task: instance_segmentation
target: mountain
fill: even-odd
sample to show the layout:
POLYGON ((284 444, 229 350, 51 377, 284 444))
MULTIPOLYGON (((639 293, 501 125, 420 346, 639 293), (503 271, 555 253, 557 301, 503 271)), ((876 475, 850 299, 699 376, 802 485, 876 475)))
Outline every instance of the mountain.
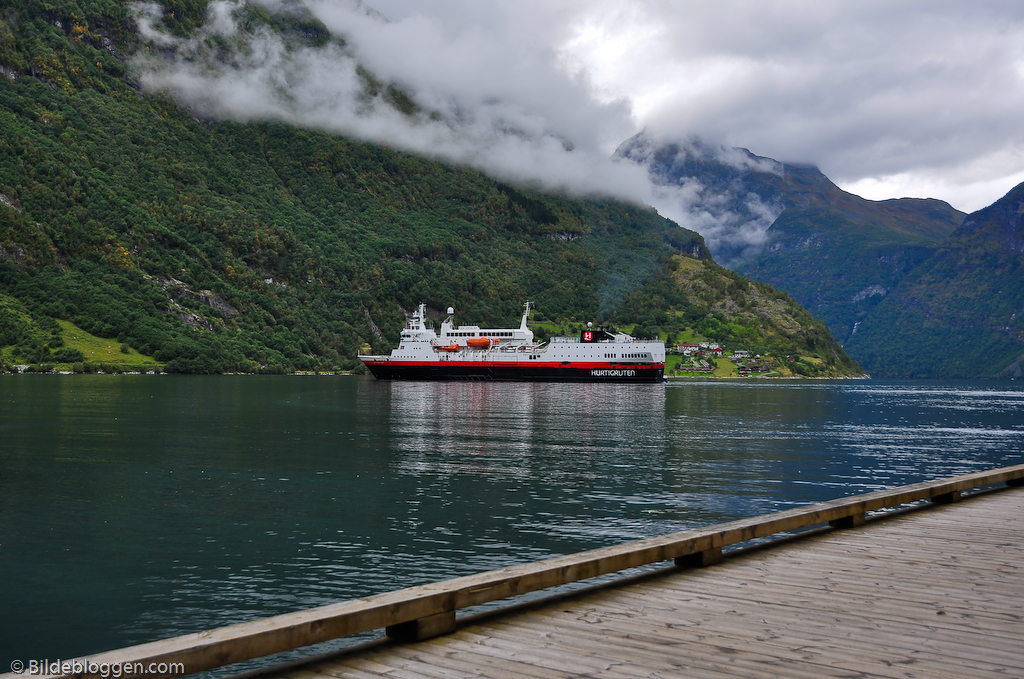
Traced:
MULTIPOLYGON (((141 92, 126 54, 161 46, 143 41, 124 0, 0 0, 0 215, 0 369, 18 363, 81 363, 89 354, 80 337, 174 371, 198 373, 336 370, 358 367, 358 350, 388 351, 396 342, 407 311, 423 301, 434 314, 453 304, 463 319, 503 326, 516 319, 522 301, 534 301, 549 331, 569 332, 590 319, 672 339, 686 333, 794 356, 794 372, 842 376, 860 372, 820 324, 786 295, 714 265, 701 235, 661 218, 652 209, 605 198, 574 198, 506 184, 471 169, 280 123, 238 123, 205 118, 164 96, 141 92)), ((274 30, 315 47, 334 40, 323 25, 292 10, 276 15, 272 5, 248 5, 243 30, 274 30)), ((170 33, 185 37, 207 16, 205 0, 168 0, 159 16, 170 33)), ((400 90, 364 72, 362 84, 385 95, 398 111, 416 107, 400 90)))
POLYGON ((884 375, 915 377, 1021 377, 1024 354, 1024 183, 990 206, 968 216, 932 256, 909 273, 868 316, 847 344, 852 354, 862 358, 874 371, 884 375))
POLYGON ((716 147, 694 140, 683 143, 657 143, 643 133, 623 143, 616 152, 617 157, 644 165, 669 204, 675 197, 690 222, 703 233, 716 260, 743 274, 786 291, 827 325, 838 341, 846 341, 870 312, 912 269, 930 257, 950 233, 960 225, 964 215, 942 201, 927 199, 870 201, 841 190, 814 166, 783 163, 754 155, 745 149, 716 147))

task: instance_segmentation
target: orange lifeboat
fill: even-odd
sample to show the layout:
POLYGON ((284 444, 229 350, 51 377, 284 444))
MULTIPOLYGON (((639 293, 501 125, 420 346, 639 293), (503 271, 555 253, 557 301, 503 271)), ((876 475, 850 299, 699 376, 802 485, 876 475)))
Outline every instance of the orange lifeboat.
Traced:
POLYGON ((472 348, 483 349, 489 347, 491 343, 491 340, 487 338, 470 338, 465 341, 467 345, 472 348))
POLYGON ((461 348, 458 343, 453 343, 453 344, 441 346, 436 346, 437 350, 442 351, 447 351, 452 352, 457 351, 461 348))

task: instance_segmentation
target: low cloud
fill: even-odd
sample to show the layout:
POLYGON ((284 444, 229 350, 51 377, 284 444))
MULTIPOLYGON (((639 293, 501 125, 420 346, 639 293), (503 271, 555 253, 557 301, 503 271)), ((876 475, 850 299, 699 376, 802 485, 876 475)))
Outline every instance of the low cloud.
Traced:
POLYGON ((689 179, 678 185, 655 186, 654 195, 659 213, 684 227, 701 233, 718 264, 729 267, 754 257, 760 253, 767 240, 767 231, 782 212, 782 205, 764 203, 760 197, 752 193, 738 195, 710 189, 698 181, 689 179))
POLYGON ((508 54, 486 31, 468 29, 451 36, 437 20, 418 16, 394 23, 357 0, 268 1, 259 3, 269 11, 312 15, 324 23, 335 38, 319 46, 292 40, 264 27, 244 32, 239 26, 246 3, 241 0, 216 0, 210 4, 208 21, 189 39, 175 37, 159 29, 160 7, 151 3, 134 6, 141 33, 154 47, 135 61, 146 89, 167 91, 201 115, 238 121, 275 120, 336 133, 475 167, 500 178, 576 194, 612 194, 640 202, 650 201, 650 189, 641 169, 609 160, 605 147, 609 139, 622 138, 632 130, 628 105, 621 101, 597 104, 590 97, 585 77, 569 77, 554 64, 552 52, 508 54), (400 111, 386 85, 391 85, 414 102, 417 109, 400 111), (369 91, 363 70, 385 85, 376 92, 369 91))
POLYGON ((843 187, 874 187, 873 199, 913 195, 948 200, 960 209, 973 210, 992 202, 1019 180, 1024 160, 1024 4, 1010 0, 903 2, 773 2, 669 0, 595 0, 587 17, 577 22, 570 39, 563 45, 566 63, 590 74, 595 90, 611 96, 630 96, 639 125, 663 137, 680 139, 695 135, 710 142, 743 147, 779 160, 814 164, 843 187))
POLYGON ((742 149, 707 144, 692 138, 679 142, 661 141, 646 131, 628 140, 616 150, 616 157, 646 168, 652 187, 652 201, 659 213, 684 227, 702 233, 717 262, 728 267, 755 256, 763 249, 769 228, 783 211, 782 204, 768 202, 744 188, 742 179, 755 174, 783 176, 783 165, 771 159, 755 156, 742 149), (735 170, 734 181, 722 180, 723 173, 716 168, 714 177, 719 180, 714 186, 694 176, 693 165, 706 164, 735 170))

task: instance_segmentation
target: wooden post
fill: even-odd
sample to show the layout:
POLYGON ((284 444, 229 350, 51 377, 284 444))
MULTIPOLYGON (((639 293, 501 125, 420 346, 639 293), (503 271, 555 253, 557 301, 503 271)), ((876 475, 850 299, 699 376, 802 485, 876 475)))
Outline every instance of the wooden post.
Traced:
POLYGON ((705 567, 719 563, 723 560, 723 554, 721 545, 691 554, 674 558, 674 565, 685 568, 694 568, 705 567))
POLYGON ((930 498, 932 503, 939 504, 948 504, 958 502, 961 500, 961 491, 957 490, 954 490, 949 492, 935 495, 930 498))
POLYGON ((861 512, 862 513, 857 513, 841 518, 829 521, 830 526, 843 529, 856 527, 864 524, 866 519, 865 513, 861 512))
POLYGON ((397 641, 404 642, 419 641, 450 633, 456 630, 456 615, 454 611, 449 611, 406 622, 391 625, 386 627, 386 635, 397 641))

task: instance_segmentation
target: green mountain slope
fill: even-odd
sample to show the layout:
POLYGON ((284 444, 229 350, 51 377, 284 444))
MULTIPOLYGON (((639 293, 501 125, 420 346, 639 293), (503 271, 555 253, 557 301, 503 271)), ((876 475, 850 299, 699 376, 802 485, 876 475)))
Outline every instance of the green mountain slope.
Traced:
POLYGON ((623 143, 617 155, 645 165, 654 181, 663 186, 698 185, 701 189, 693 208, 711 215, 719 225, 710 243, 713 255, 732 269, 786 291, 826 323, 836 338, 844 342, 871 309, 917 265, 928 258, 961 222, 963 214, 939 200, 917 199, 870 201, 841 190, 815 167, 782 163, 752 154, 745 149, 716 149, 700 143, 654 145, 642 135, 623 143))
POLYGON ((848 347, 878 374, 913 377, 969 377, 1022 376, 1021 361, 1024 356, 1024 183, 989 207, 968 216, 932 257, 916 268, 882 301, 848 342, 848 347))
MULTIPOLYGON (((550 319, 589 319, 654 327, 664 313, 696 323, 716 314, 728 322, 730 307, 672 297, 670 285, 658 301, 643 303, 670 282, 670 264, 678 258, 708 259, 702 237, 662 219, 652 209, 604 199, 574 199, 507 185, 471 170, 282 124, 242 124, 198 120, 166 97, 139 94, 122 55, 140 47, 122 2, 111 0, 3 0, 0 5, 0 154, 0 292, 10 313, 0 317, 0 341, 17 347, 18 360, 49 361, 62 342, 60 318, 95 336, 114 339, 165 364, 168 370, 190 372, 324 370, 351 369, 362 344, 384 352, 396 342, 406 310, 423 301, 434 311, 455 305, 461 317, 489 325, 510 323, 528 298, 550 319)), ((803 325, 765 330, 759 320, 755 330, 809 356, 834 349, 807 343, 803 325)), ((207 3, 197 0, 168 2, 165 18, 181 34, 201 20, 207 3)), ((295 29, 293 14, 280 20, 257 6, 253 15, 263 23, 316 43, 325 39, 317 27, 295 29)), ((840 349, 830 374, 857 373, 840 349)), ((747 321, 736 318, 733 326, 754 331, 747 321)))

